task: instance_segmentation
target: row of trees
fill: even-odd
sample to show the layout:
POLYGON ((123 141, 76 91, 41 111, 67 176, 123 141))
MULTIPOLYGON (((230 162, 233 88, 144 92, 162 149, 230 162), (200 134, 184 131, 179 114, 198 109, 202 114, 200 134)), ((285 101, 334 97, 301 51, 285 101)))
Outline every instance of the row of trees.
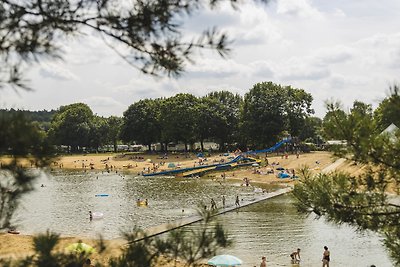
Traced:
MULTIPOLYGON (((207 7, 214 8, 221 2, 229 2, 235 6, 246 1, 234 0, 222 0, 132 1, 132 8, 116 5, 114 1, 103 0, 97 1, 92 0, 62 1, 41 0, 37 1, 3 1, 0 5, 0 26, 4 30, 0 32, 0 59, 3 67, 0 73, 0 88, 8 85, 24 89, 28 87, 21 74, 22 68, 27 63, 39 61, 43 58, 59 58, 62 54, 59 43, 65 37, 73 38, 90 29, 97 33, 114 48, 122 46, 126 49, 118 52, 122 57, 144 73, 155 75, 178 75, 184 71, 185 64, 191 61, 197 49, 210 48, 225 56, 229 50, 227 36, 211 29, 189 43, 183 31, 184 23, 181 19, 207 7)), ((391 123, 399 124, 399 95, 397 91, 373 112, 370 106, 359 103, 348 113, 335 105, 330 105, 323 128, 326 135, 336 139, 348 140, 349 146, 337 152, 342 156, 351 156, 354 160, 372 166, 362 179, 347 174, 339 175, 324 175, 315 179, 305 174, 294 190, 303 211, 312 211, 339 223, 347 222, 365 229, 371 229, 385 234, 387 244, 396 262, 400 266, 400 252, 399 207, 387 199, 387 189, 399 189, 399 136, 395 139, 379 134, 381 130, 391 123)), ((6 228, 20 197, 31 190, 34 176, 19 165, 19 159, 30 157, 45 166, 49 158, 47 138, 39 128, 19 115, 0 116, 0 149, 6 149, 13 157, 12 162, 0 164, 0 228, 6 228)), ((249 143, 272 142, 263 136, 270 133, 263 116, 269 110, 267 105, 256 105, 259 98, 269 105, 269 98, 248 92, 239 108, 240 114, 238 127, 244 141, 249 143), (248 103, 254 103, 253 108, 248 103)), ((23 262, 17 266, 78 266, 73 264, 65 264, 51 253, 54 244, 50 237, 43 241, 44 253, 23 262)), ((137 254, 129 253, 121 261, 121 265, 109 264, 113 266, 154 266, 155 264, 140 258, 145 248, 150 248, 149 243, 144 243, 136 250, 137 254)), ((269 112, 273 115, 284 114, 284 120, 270 118, 270 127, 285 125, 285 129, 292 133, 295 117, 291 116, 286 105, 269 112)), ((320 121, 312 117, 303 117, 305 126, 316 127, 320 121)), ((182 247, 192 250, 188 245, 191 240, 182 240, 182 246, 174 251, 181 251, 182 247)), ((95 124, 82 122, 82 129, 90 129, 95 124)), ((53 128, 53 140, 62 141, 53 128)), ((308 131, 303 128, 299 135, 307 136, 308 131)), ((207 249, 208 243, 200 241, 200 246, 207 249)), ((63 115, 58 116, 62 122, 63 115)), ((205 236, 199 232, 198 237, 205 236)), ((176 242, 170 241, 171 246, 176 242)))
MULTIPOLYGON (((1 118, 6 114, 17 116, 27 115, 36 122, 34 127, 44 130, 38 135, 48 138, 48 143, 70 146, 72 151, 77 151, 83 147, 95 150, 104 145, 113 145, 116 152, 118 142, 145 144, 151 149, 151 144, 162 143, 165 151, 169 142, 183 142, 188 150, 189 145, 200 141, 203 151, 203 141, 212 141, 218 143, 221 150, 226 150, 226 144, 235 144, 245 148, 262 148, 272 144, 285 135, 297 136, 301 141, 317 142, 322 139, 336 139, 341 140, 341 136, 335 132, 339 130, 332 122, 337 112, 341 118, 345 116, 345 111, 339 111, 337 104, 334 113, 331 107, 323 119, 311 116, 313 112, 311 108, 312 96, 301 89, 296 89, 289 86, 283 86, 269 82, 257 83, 243 96, 226 91, 213 92, 203 97, 196 97, 190 94, 178 94, 169 98, 147 99, 139 100, 128 107, 122 118, 114 116, 106 118, 93 114, 92 110, 86 104, 78 103, 62 106, 56 111, 44 112, 19 112, 12 110, 8 112, 1 111, 1 118)), ((375 128, 381 131, 391 123, 400 124, 396 111, 391 108, 395 96, 385 99, 374 112, 371 106, 358 101, 354 103, 352 110, 357 110, 368 120, 375 116, 375 128)))
POLYGON ((75 151, 80 147, 88 147, 96 149, 103 145, 112 143, 115 147, 119 138, 124 142, 143 144, 151 148, 151 144, 163 143, 165 151, 169 142, 183 142, 187 151, 190 144, 199 141, 202 147, 205 140, 219 143, 221 151, 225 149, 226 144, 240 144, 245 147, 264 147, 275 142, 284 134, 306 138, 313 137, 317 134, 316 129, 311 123, 319 120, 309 116, 314 112, 311 108, 312 96, 301 89, 278 85, 271 82, 263 82, 255 85, 243 98, 239 95, 226 91, 213 92, 203 97, 196 97, 191 94, 178 94, 168 98, 146 99, 133 103, 124 113, 123 118, 113 117, 105 118, 95 115, 87 105, 78 103, 60 107, 53 117, 48 134, 54 144, 70 146, 75 151))

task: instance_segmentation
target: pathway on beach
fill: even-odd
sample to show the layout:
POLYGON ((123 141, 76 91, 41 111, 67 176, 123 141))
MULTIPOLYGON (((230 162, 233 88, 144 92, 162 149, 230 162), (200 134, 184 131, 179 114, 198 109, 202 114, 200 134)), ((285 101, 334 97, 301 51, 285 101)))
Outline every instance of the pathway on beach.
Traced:
POLYGON ((342 158, 337 159, 334 163, 333 163, 325 168, 320 172, 324 173, 328 173, 333 171, 346 161, 346 159, 342 158))
MULTIPOLYGON (((198 215, 194 215, 186 218, 181 219, 171 222, 152 227, 145 229, 146 236, 151 237, 159 235, 178 228, 198 222, 202 220, 202 217, 198 215)), ((234 206, 230 206, 219 210, 216 215, 218 215, 241 208, 247 206, 278 196, 285 194, 292 191, 293 187, 288 185, 286 187, 273 192, 265 193, 263 195, 259 196, 254 199, 250 201, 242 202, 240 207, 234 206)), ((345 159, 341 158, 325 168, 320 172, 324 173, 328 173, 334 170, 338 167, 345 162, 345 159)), ((142 238, 135 240, 135 241, 139 241, 143 239, 142 238)))

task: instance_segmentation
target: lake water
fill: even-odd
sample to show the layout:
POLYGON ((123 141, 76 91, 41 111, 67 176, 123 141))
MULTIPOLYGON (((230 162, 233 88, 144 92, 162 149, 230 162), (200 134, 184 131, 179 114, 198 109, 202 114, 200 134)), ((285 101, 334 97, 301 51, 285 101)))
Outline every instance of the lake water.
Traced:
MULTIPOLYGON (((26 234, 44 232, 48 229, 66 236, 80 236, 95 238, 101 233, 105 239, 120 238, 122 230, 129 230, 135 225, 145 228, 157 225, 195 214, 197 205, 202 201, 208 205, 213 197, 220 206, 222 194, 226 196, 228 205, 233 205, 235 196, 239 195, 244 201, 254 199, 259 193, 254 193, 254 188, 242 186, 238 183, 213 181, 205 179, 191 179, 167 177, 143 177, 130 174, 91 172, 67 172, 59 171, 48 175, 42 174, 35 183, 36 190, 25 197, 17 215, 18 230, 26 234), (98 220, 89 221, 89 210, 103 213, 104 217, 98 220), (137 198, 148 199, 149 207, 137 207, 136 202, 137 198), (108 196, 96 197, 95 194, 107 194, 108 196)), ((289 253, 299 247, 301 248, 302 266, 321 266, 321 260, 324 244, 330 248, 332 259, 331 266, 369 266, 373 264, 380 267, 392 266, 378 236, 372 233, 358 233, 346 226, 338 227, 321 220, 315 220, 299 215, 293 206, 293 199, 289 196, 282 196, 271 199, 219 216, 230 235, 235 241, 234 246, 222 252, 233 254, 243 259, 245 263, 243 266, 258 266, 262 255, 267 256, 268 267, 275 266, 290 266, 289 253)), ((275 189, 264 185, 257 186, 269 190, 275 189)))
MULTIPOLYGON (((321 267, 322 261, 323 246, 328 246, 331 253, 331 261, 330 266, 341 267, 368 267, 372 264, 381 267, 388 267, 393 266, 385 251, 378 236, 373 233, 357 233, 353 228, 346 226, 339 226, 328 223, 322 219, 316 220, 312 217, 308 218, 298 214, 293 205, 293 200, 289 195, 279 196, 238 210, 220 215, 219 219, 228 231, 230 237, 234 239, 233 247, 222 250, 220 254, 231 254, 240 258, 250 267, 259 266, 262 256, 267 256, 267 266, 298 266, 290 264, 290 258, 289 254, 301 247, 301 266, 321 267)), ((186 228, 196 228, 195 224, 186 228)))

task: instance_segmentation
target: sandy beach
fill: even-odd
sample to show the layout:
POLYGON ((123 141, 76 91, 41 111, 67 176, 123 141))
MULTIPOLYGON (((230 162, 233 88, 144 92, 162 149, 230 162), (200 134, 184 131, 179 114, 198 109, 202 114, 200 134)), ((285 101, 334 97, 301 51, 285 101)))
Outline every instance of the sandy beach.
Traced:
MULTIPOLYGON (((166 170, 169 163, 173 163, 181 168, 192 167, 198 163, 199 159, 194 155, 187 157, 184 155, 172 154, 167 158, 156 155, 124 154, 90 154, 88 155, 77 155, 61 157, 54 161, 50 168, 55 168, 80 170, 90 172, 102 172, 106 171, 121 172, 130 172, 139 174, 143 172, 152 172, 154 168, 158 171, 166 170)), ((251 182, 264 183, 295 183, 295 180, 289 179, 281 179, 276 177, 277 171, 273 174, 267 172, 279 165, 290 172, 298 173, 300 169, 307 167, 312 171, 316 173, 331 165, 335 160, 329 152, 313 152, 312 153, 300 154, 298 158, 296 155, 289 155, 286 157, 270 155, 268 158, 269 165, 267 166, 264 158, 261 158, 262 162, 260 167, 245 167, 223 172, 211 173, 210 176, 216 179, 220 178, 224 175, 226 179, 243 180, 246 176, 251 182)), ((31 255, 33 251, 32 244, 32 236, 3 233, 0 236, 0 258, 17 257, 31 255)), ((97 253, 92 254, 92 259, 96 262, 106 263, 111 255, 118 255, 125 242, 124 240, 105 240, 108 248, 106 252, 100 255, 97 253)), ((62 237, 57 248, 62 251, 70 243, 76 242, 81 238, 77 237, 62 237)), ((206 159, 209 164, 223 160, 227 160, 227 157, 222 154, 218 154, 206 159)), ((339 165, 337 169, 357 171, 349 163, 339 165)), ((81 241, 96 247, 96 240, 89 240, 85 239, 81 241)))
MULTIPOLYGON (((93 154, 68 156, 59 158, 50 166, 52 168, 68 169, 97 172, 95 171, 129 172, 139 174, 157 172, 174 169, 167 166, 172 163, 178 168, 185 168, 199 166, 199 159, 193 154, 187 156, 180 154, 171 154, 166 157, 158 155, 138 154, 120 154, 93 154)), ((330 152, 310 152, 312 153, 301 154, 297 159, 297 155, 288 155, 288 157, 277 156, 274 154, 268 155, 268 160, 269 166, 266 166, 265 158, 261 157, 262 163, 258 169, 258 173, 254 173, 254 168, 250 167, 231 170, 225 172, 226 178, 235 179, 243 179, 245 176, 258 182, 264 182, 283 181, 275 177, 277 175, 261 175, 270 169, 279 166, 285 169, 298 171, 302 168, 307 167, 313 171, 318 172, 331 164, 334 160, 330 152)), ((223 161, 228 162, 233 155, 232 153, 227 156, 223 154, 218 154, 207 157, 207 161, 203 161, 203 164, 213 164, 223 161)))

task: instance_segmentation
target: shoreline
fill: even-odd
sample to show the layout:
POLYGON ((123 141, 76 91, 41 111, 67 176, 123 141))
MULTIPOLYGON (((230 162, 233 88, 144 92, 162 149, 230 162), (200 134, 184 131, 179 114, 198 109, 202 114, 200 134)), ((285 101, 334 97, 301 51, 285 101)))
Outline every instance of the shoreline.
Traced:
MULTIPOLYGON (((187 158, 175 155, 169 159, 160 159, 155 155, 144 155, 145 159, 136 160, 125 156, 120 156, 123 154, 109 155, 97 154, 95 155, 77 155, 61 157, 51 165, 51 168, 56 168, 66 170, 73 170, 89 172, 97 172, 106 171, 106 166, 113 166, 112 171, 117 172, 137 173, 145 168, 149 168, 163 161, 170 162, 174 162, 183 168, 192 166, 197 160, 197 158, 187 158), (130 164, 134 166, 130 168, 124 167, 130 164)), ((212 180, 223 179, 242 182, 245 177, 250 180, 250 183, 275 184, 282 184, 290 187, 296 181, 292 179, 283 179, 277 178, 275 174, 267 173, 271 166, 265 166, 261 163, 261 167, 245 167, 221 172, 210 173, 207 178, 212 180)), ((272 156, 268 157, 269 163, 275 162, 286 169, 292 169, 296 172, 307 165, 313 172, 317 173, 334 163, 330 153, 326 152, 311 152, 313 153, 301 154, 298 159, 295 155, 289 155, 287 159, 280 156, 272 156)), ((0 233, 0 258, 17 258, 33 254, 32 240, 33 235, 0 233)), ((121 249, 126 244, 126 240, 122 239, 103 240, 107 245, 107 252, 100 254, 95 253, 91 258, 96 262, 107 263, 110 256, 119 255, 121 249)), ((66 244, 76 242, 80 239, 84 242, 95 247, 97 240, 94 239, 79 238, 79 233, 75 236, 60 236, 60 243, 56 248, 61 250, 66 247, 66 244)), ((220 155, 216 155, 207 159, 210 162, 228 158, 220 155)))
MULTIPOLYGON (((156 155, 143 155, 137 156, 129 154, 120 153, 116 154, 93 154, 65 156, 59 158, 52 163, 50 169, 57 169, 74 170, 88 172, 114 172, 118 173, 123 172, 140 175, 143 173, 149 173, 170 170, 172 169, 167 166, 172 163, 179 168, 187 168, 199 165, 199 160, 194 154, 189 157, 182 155, 172 154, 167 158, 156 155)), ((268 155, 269 166, 262 166, 257 168, 260 173, 254 173, 254 167, 242 167, 224 171, 212 172, 204 177, 216 177, 225 172, 225 178, 235 180, 240 180, 246 177, 258 182, 285 182, 284 179, 280 179, 275 177, 277 171, 273 174, 265 175, 268 169, 280 166, 286 169, 297 171, 305 166, 309 167, 311 171, 317 173, 329 165, 334 161, 330 152, 312 152, 299 155, 299 159, 292 153, 286 159, 282 156, 268 155), (272 163, 279 163, 272 165, 272 163)), ((229 157, 222 154, 207 157, 207 161, 201 162, 204 164, 213 164, 222 160, 226 162, 229 157)), ((263 162, 265 158, 261 158, 263 162)))

